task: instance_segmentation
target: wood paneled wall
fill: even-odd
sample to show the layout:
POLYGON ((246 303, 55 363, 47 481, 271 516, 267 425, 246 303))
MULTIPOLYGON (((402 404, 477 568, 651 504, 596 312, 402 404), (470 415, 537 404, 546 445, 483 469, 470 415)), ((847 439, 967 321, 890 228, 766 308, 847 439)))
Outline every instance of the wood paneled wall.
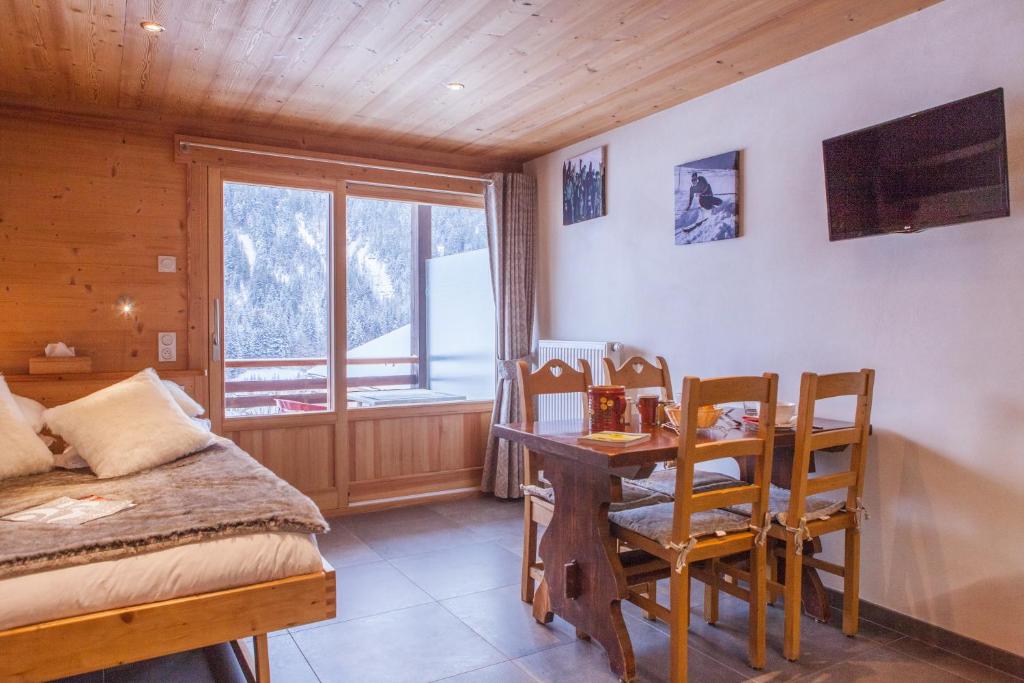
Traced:
MULTIPOLYGON (((82 375, 6 375, 5 379, 13 393, 34 399, 49 407, 55 406, 75 400, 130 377, 133 373, 91 373, 82 375)), ((176 382, 190 395, 199 400, 205 387, 205 378, 200 372, 188 370, 162 372, 160 377, 176 382)))
POLYGON ((431 491, 471 487, 479 485, 491 414, 491 402, 477 402, 463 405, 441 405, 418 408, 403 407, 349 410, 349 482, 350 504, 389 497, 407 496, 431 491))
MULTIPOLYGON (((51 404, 72 400, 150 366, 184 385, 206 405, 207 380, 201 334, 192 335, 197 346, 189 363, 189 324, 202 325, 204 298, 189 318, 189 289, 198 294, 206 290, 205 267, 192 267, 201 273, 189 283, 188 199, 186 181, 189 165, 174 161, 173 134, 132 125, 80 125, 59 121, 0 116, 0 372, 6 373, 17 391, 51 404), (41 355, 44 344, 61 339, 93 359, 93 374, 50 379, 26 376, 29 356, 41 355), (158 363, 156 333, 166 331, 178 333, 177 362, 158 363), (133 297, 137 309, 126 319, 114 307, 121 295, 133 297), (177 273, 157 273, 157 256, 176 256, 177 273)), ((474 486, 479 482, 490 414, 490 403, 351 410, 344 462, 337 466, 334 424, 280 418, 227 426, 224 433, 261 462, 310 496, 327 512, 341 511, 345 505, 474 486)))
POLYGON ((41 354, 46 342, 62 340, 93 359, 94 372, 130 371, 152 366, 159 370, 187 368, 185 166, 174 162, 172 140, 166 136, 146 136, 124 130, 78 127, 14 118, 0 118, 0 329, 0 371, 14 374, 27 372, 28 357, 41 354), (157 331, 178 333, 177 362, 157 363, 157 331), (136 301, 136 310, 125 318, 115 308, 115 301, 124 294, 136 301), (176 256, 177 273, 157 273, 157 256, 176 256))
POLYGON ((336 426, 333 419, 317 424, 315 419, 298 424, 285 418, 277 420, 271 419, 251 421, 247 426, 240 421, 225 428, 224 434, 266 467, 311 497, 323 511, 332 511, 344 507, 344 483, 337 478, 335 438, 336 426))

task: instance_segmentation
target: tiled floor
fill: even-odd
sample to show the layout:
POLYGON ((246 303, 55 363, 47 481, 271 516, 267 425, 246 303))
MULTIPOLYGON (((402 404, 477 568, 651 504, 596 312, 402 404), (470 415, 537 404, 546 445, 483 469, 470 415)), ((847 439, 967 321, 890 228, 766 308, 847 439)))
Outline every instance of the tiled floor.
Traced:
MULTIPOLYGON (((518 596, 522 505, 478 498, 332 520, 333 529, 320 543, 322 552, 337 570, 338 618, 273 634, 270 644, 273 681, 277 682, 413 683, 443 680, 452 683, 600 683, 614 680, 600 645, 576 640, 572 627, 558 619, 548 626, 537 625, 518 596)), ((781 655, 782 611, 769 608, 768 667, 759 673, 746 666, 746 605, 723 595, 719 625, 709 626, 700 618, 701 591, 695 591, 690 636, 690 681, 708 682, 805 680, 820 683, 844 683, 850 681, 1006 682, 1019 680, 864 620, 859 637, 846 639, 836 627, 805 620, 803 627, 803 649, 800 663, 788 663, 781 655)), ((81 681, 243 681, 226 645, 168 657, 81 677, 81 681)), ((667 681, 669 656, 667 626, 643 620, 638 610, 629 604, 625 609, 641 681, 667 681)), ((659 594, 664 601, 668 594, 667 585, 659 594)))

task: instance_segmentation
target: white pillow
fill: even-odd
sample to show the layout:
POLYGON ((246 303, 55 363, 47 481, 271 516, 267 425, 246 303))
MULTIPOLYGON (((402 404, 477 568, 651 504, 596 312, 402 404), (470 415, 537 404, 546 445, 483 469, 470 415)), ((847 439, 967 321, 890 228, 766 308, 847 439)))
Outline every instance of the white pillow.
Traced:
POLYGON ((43 415, 46 409, 44 405, 32 399, 12 394, 13 398, 25 420, 37 434, 42 431, 45 426, 45 422, 43 415))
POLYGON ((179 407, 154 370, 147 369, 130 378, 75 401, 46 410, 45 418, 51 431, 60 436, 84 459, 99 479, 121 476, 161 465, 202 449, 212 441, 212 435, 194 424, 179 407))
MULTIPOLYGON (((68 446, 62 453, 54 454, 54 464, 56 468, 72 470, 89 468, 89 464, 82 458, 78 454, 76 450, 73 446, 68 446)), ((195 425, 205 431, 210 432, 212 426, 210 421, 202 418, 189 418, 195 425)))
POLYGON ((8 387, 5 379, 0 375, 0 479, 22 476, 48 471, 53 468, 53 457, 46 445, 25 421, 24 417, 8 387))
POLYGON ((175 401, 187 416, 195 418, 201 415, 205 412, 204 407, 196 401, 185 391, 183 387, 170 380, 162 380, 163 384, 168 389, 175 401))

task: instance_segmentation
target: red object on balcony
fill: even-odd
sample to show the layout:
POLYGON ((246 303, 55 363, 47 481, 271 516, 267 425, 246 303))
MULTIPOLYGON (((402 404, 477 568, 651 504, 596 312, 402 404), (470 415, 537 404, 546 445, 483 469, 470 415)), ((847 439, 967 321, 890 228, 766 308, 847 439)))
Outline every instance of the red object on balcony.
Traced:
POLYGON ((278 408, 283 412, 324 412, 327 408, 327 404, 317 404, 298 401, 285 399, 275 398, 274 401, 278 408))

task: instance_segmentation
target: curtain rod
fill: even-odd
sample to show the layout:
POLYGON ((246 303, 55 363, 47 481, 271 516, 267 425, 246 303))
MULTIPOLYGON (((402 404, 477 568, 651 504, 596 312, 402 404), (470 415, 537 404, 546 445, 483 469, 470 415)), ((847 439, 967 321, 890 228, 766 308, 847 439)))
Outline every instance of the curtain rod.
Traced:
MULTIPOLYGON (((415 190, 416 192, 473 197, 478 198, 482 196, 480 193, 466 192, 433 188, 427 188, 419 187, 411 188, 407 185, 369 181, 354 179, 345 181, 352 185, 374 187, 388 188, 404 190, 415 190)), ((491 180, 481 181, 491 184, 491 180)))
POLYGON ((489 185, 494 184, 492 180, 482 177, 453 174, 435 171, 412 169, 341 160, 278 152, 252 149, 180 140, 179 145, 182 152, 187 153, 190 147, 202 148, 221 151, 235 152, 303 161, 311 161, 367 169, 408 173, 460 180, 478 181, 489 185))

